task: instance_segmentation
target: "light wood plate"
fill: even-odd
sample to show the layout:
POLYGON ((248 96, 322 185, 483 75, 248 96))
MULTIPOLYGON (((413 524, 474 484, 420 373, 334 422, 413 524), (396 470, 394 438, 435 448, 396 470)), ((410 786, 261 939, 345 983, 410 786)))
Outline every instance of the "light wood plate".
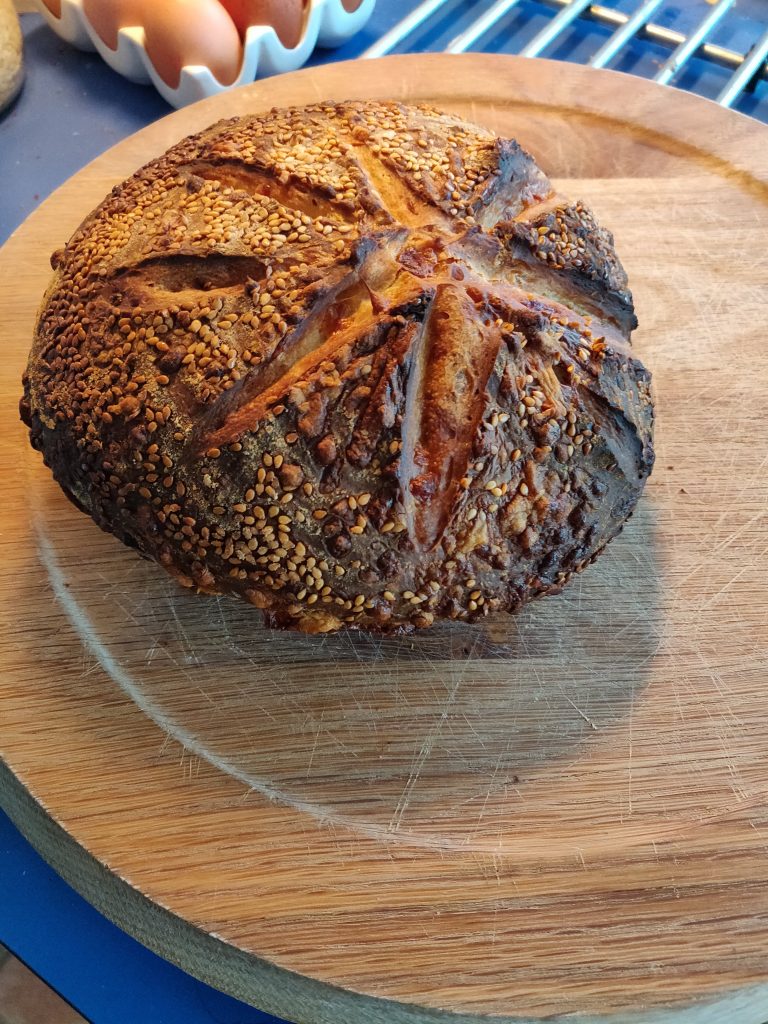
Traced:
POLYGON ((7 243, 0 258, 2 364, 2 605, 5 626, 0 647, 0 800, 43 855, 109 917, 188 971, 260 1007, 301 1022, 539 1022, 581 1013, 584 1022, 761 1022, 768 1013, 768 391, 768 128, 691 96, 614 73, 507 57, 430 55, 311 69, 237 90, 173 114, 113 148, 56 192, 7 243), (638 302, 637 350, 654 372, 658 406, 657 467, 632 523, 602 558, 560 596, 480 627, 442 627, 409 639, 305 638, 267 632, 253 611, 224 599, 194 598, 69 507, 28 445, 14 409, 36 308, 49 274, 47 258, 115 182, 183 136, 218 118, 283 104, 354 96, 429 101, 520 139, 569 195, 586 199, 614 232, 638 302))

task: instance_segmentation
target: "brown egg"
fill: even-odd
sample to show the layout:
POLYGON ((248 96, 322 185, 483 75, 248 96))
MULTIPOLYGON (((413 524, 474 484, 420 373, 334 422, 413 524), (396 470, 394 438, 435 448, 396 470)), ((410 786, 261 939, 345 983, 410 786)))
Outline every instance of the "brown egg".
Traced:
POLYGON ((61 17, 61 0, 43 0, 44 6, 52 13, 57 17, 61 17))
POLYGON ((119 28, 143 25, 145 9, 153 0, 83 0, 83 9, 86 17, 101 40, 113 50, 117 48, 117 41, 119 28))
POLYGON ((220 0, 230 14, 243 39, 250 25, 271 25, 284 46, 288 48, 295 48, 301 40, 303 28, 305 3, 301 0, 220 0))
POLYGON ((221 85, 231 85, 237 77, 242 63, 242 46, 233 20, 218 0, 146 0, 144 11, 144 23, 147 54, 159 75, 172 89, 178 86, 182 67, 186 65, 203 65, 208 67, 221 85))
POLYGON ((351 13, 355 11, 361 6, 362 0, 342 0, 342 5, 347 12, 351 13))

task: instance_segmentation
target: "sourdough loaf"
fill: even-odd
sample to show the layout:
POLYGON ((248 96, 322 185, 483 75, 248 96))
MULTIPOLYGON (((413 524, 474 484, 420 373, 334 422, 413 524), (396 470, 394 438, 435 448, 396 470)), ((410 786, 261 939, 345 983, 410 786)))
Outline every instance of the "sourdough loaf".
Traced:
POLYGON ((238 595, 264 611, 268 624, 316 632, 348 627, 385 631, 427 627, 439 618, 471 620, 559 589, 617 534, 635 506, 653 462, 650 374, 632 354, 633 304, 612 240, 583 203, 562 198, 519 144, 434 109, 390 103, 351 102, 310 106, 226 121, 181 142, 114 190, 52 259, 55 272, 39 317, 20 408, 32 440, 68 497, 105 529, 156 561, 187 588, 238 595))

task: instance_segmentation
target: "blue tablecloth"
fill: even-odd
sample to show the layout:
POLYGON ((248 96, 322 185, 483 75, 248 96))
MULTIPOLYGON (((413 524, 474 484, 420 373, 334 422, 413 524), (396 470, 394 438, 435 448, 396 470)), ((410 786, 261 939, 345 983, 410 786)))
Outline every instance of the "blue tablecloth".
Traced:
MULTIPOLYGON (((277 1020, 215 991, 157 957, 111 924, 66 885, 40 858, 4 815, 0 812, 0 940, 96 1024, 264 1024, 277 1020)), ((0 243, 50 192, 105 149, 171 110, 151 87, 135 85, 117 75, 94 54, 81 53, 60 41, 37 15, 23 15, 27 75, 22 95, 0 120, 0 243)), ((439 50, 491 0, 450 0, 437 18, 406 41, 400 49, 439 50)), ((532 0, 522 4, 481 42, 486 50, 514 52, 552 15, 532 0)), ((380 0, 371 21, 359 35, 337 51, 318 51, 311 64, 355 57, 412 9, 416 0, 380 0)), ((758 37, 757 19, 766 17, 765 0, 740 0, 738 14, 718 29, 717 42, 744 51, 758 37)), ((587 31, 577 25, 546 55, 585 61, 610 31, 594 24, 587 31)), ((635 42, 611 66, 649 76, 669 52, 653 44, 635 42)), ((653 20, 686 31, 707 9, 706 0, 679 0, 661 7, 653 20)), ((680 83, 710 97, 716 95, 727 79, 729 71, 695 60, 680 83)), ((768 103, 765 83, 739 101, 736 109, 766 118, 768 103)), ((618 0, 613 6, 633 10, 637 0, 618 0)), ((51 238, 51 248, 64 240, 51 238)))

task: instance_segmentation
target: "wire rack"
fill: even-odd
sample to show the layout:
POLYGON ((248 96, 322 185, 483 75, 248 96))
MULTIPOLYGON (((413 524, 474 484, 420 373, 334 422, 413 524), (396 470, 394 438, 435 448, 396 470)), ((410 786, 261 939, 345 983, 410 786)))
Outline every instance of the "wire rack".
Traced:
POLYGON ((455 54, 469 50, 498 49, 528 57, 547 56, 582 62, 598 68, 611 67, 643 74, 657 81, 704 93, 724 107, 735 107, 768 122, 768 0, 748 0, 737 5, 736 0, 722 0, 664 6, 664 0, 643 0, 606 6, 585 0, 499 0, 460 5, 456 0, 424 0, 360 55, 364 57, 376 57, 403 49, 438 49, 455 54), (719 73, 702 87, 701 61, 719 73), (717 41, 718 37, 746 41, 746 45, 735 48, 717 41), (650 47, 651 56, 645 55, 645 67, 637 50, 650 47), (653 18, 659 11, 665 16, 654 22, 653 18), (429 45, 418 44, 427 38, 429 45))

